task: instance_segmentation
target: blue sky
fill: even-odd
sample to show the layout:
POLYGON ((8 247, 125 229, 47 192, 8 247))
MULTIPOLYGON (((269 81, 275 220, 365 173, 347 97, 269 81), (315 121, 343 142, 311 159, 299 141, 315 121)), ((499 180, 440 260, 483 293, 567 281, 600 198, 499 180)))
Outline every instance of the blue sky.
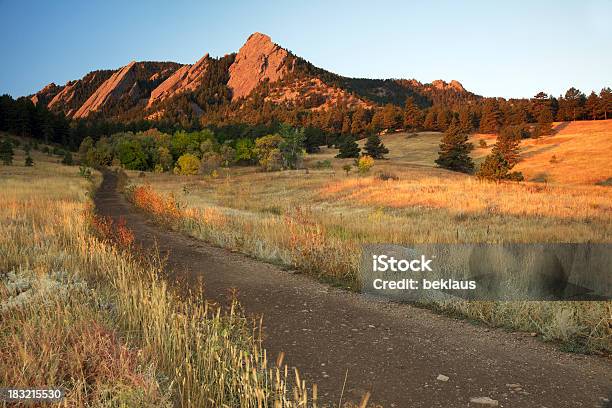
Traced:
POLYGON ((378 78, 415 78, 425 83, 435 79, 458 80, 469 90, 485 96, 529 97, 541 90, 558 96, 572 85, 586 92, 612 85, 612 0, 554 1, 509 1, 504 3, 493 1, 297 1, 146 1, 52 1, 0 0, 0 92, 18 96, 32 93, 51 81, 60 84, 81 77, 93 69, 116 68, 134 60, 169 60, 184 63, 193 63, 208 51, 214 57, 237 51, 251 33, 257 31, 270 35, 274 41, 318 66, 346 76, 378 78))

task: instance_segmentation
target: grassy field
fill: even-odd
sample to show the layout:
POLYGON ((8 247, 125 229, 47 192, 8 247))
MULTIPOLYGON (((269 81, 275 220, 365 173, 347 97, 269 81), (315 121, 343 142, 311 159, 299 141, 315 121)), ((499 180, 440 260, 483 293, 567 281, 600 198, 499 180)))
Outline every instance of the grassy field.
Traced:
POLYGON ((79 176, 78 168, 57 164, 57 158, 33 151, 34 167, 24 167, 24 153, 18 150, 13 166, 0 166, 0 377, 0 387, 62 387, 68 392, 61 407, 155 407, 178 406, 217 407, 280 407, 315 406, 316 395, 308 394, 304 383, 284 366, 268 362, 265 351, 261 349, 257 326, 235 310, 214 310, 200 299, 178 298, 157 275, 161 264, 154 259, 133 256, 129 250, 134 237, 128 229, 92 215, 90 193, 101 177, 95 172, 91 180, 79 176))
MULTIPOLYGON (((594 183, 608 180, 612 167, 604 159, 612 142, 612 122, 557 124, 558 133, 551 137, 522 142, 524 160, 518 165, 529 180, 546 171, 546 182, 503 183, 497 184, 478 181, 472 177, 435 168, 433 161, 436 157, 440 133, 386 135, 382 139, 391 152, 388 160, 378 161, 370 175, 344 174, 342 167, 352 159, 334 159, 335 149, 326 149, 305 159, 306 170, 263 173, 254 168, 223 169, 217 178, 199 176, 189 177, 131 173, 132 183, 147 186, 138 190, 141 206, 162 215, 164 207, 178 205, 178 227, 197 237, 271 261, 291 266, 329 281, 357 289, 359 284, 356 273, 361 244, 370 242, 408 244, 414 243, 531 242, 612 242, 612 189, 594 183), (381 180, 379 173, 396 176, 397 180, 381 180), (331 160, 331 168, 321 168, 316 163, 331 160), (551 163, 546 155, 556 154, 558 162, 551 163), (156 201, 160 204, 149 207, 146 203, 156 201)), ((447 311, 492 324, 542 333, 546 339, 558 340, 590 350, 612 350, 610 323, 612 307, 611 302, 454 302, 435 306, 447 311)), ((473 142, 486 138, 490 147, 474 149, 473 155, 478 163, 494 143, 491 135, 473 135, 473 142)))

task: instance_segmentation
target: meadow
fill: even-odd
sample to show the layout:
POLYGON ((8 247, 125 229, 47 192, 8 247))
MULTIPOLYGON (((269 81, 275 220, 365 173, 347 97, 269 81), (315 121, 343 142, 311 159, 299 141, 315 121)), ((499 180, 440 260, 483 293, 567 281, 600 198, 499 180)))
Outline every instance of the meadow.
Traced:
MULTIPOLYGON (((304 170, 265 173, 253 167, 222 169, 217 176, 182 176, 129 172, 132 188, 127 192, 138 206, 167 220, 170 212, 173 226, 204 240, 312 274, 321 280, 359 291, 357 271, 361 245, 365 243, 409 243, 612 242, 612 192, 606 185, 612 174, 609 157, 612 140, 612 121, 555 124, 557 133, 551 137, 524 141, 521 147, 522 159, 516 169, 524 172, 527 181, 522 183, 494 183, 479 181, 470 176, 444 171, 433 166, 441 134, 430 132, 412 134, 400 133, 382 136, 390 152, 388 160, 377 161, 369 175, 345 174, 342 167, 353 159, 335 159, 336 149, 329 149, 306 157, 304 170)), ((447 313, 511 329, 540 333, 544 339, 561 342, 567 349, 609 352, 612 348, 612 302, 449 302, 429 306, 447 313)), ((495 139, 490 135, 473 135, 473 157, 478 164, 488 152, 495 139), (487 147, 479 145, 482 138, 487 147)))
POLYGON ((308 389, 297 373, 282 364, 282 356, 270 358, 261 347, 259 326, 240 314, 236 305, 226 309, 213 308, 200 297, 178 297, 159 276, 162 261, 153 254, 144 255, 132 248, 134 237, 124 225, 93 215, 91 193, 101 179, 96 171, 89 177, 81 177, 78 167, 59 165, 58 158, 33 151, 34 167, 24 167, 24 152, 17 151, 13 166, 0 166, 0 321, 0 387, 60 387, 67 391, 61 407, 158 407, 181 406, 216 407, 296 407, 317 406, 316 385, 308 389))

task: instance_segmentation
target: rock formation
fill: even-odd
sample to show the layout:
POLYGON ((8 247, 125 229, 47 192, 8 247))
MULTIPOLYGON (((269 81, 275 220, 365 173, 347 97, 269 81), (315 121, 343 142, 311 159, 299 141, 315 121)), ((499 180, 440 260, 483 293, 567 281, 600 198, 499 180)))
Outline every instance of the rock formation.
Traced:
POLYGON ((286 50, 275 44, 271 40, 269 36, 259 33, 254 33, 248 39, 238 53, 234 62, 229 68, 230 78, 228 82, 228 86, 232 91, 232 101, 249 95, 254 88, 262 81, 267 80, 272 83, 280 79, 288 72, 288 68, 285 63, 286 58, 289 54, 286 50))
POLYGON ((208 67, 210 58, 208 54, 207 54, 194 64, 192 65, 186 65, 180 68, 176 71, 151 92, 147 105, 148 108, 156 102, 161 101, 177 94, 194 90, 200 85, 202 76, 208 67))

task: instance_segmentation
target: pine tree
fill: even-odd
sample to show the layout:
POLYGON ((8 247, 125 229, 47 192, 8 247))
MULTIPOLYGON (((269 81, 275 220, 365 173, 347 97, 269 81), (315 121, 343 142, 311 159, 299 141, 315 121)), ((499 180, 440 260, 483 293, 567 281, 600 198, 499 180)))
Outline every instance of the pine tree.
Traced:
POLYGON ((437 120, 437 116, 436 112, 432 109, 429 109, 426 115, 424 120, 423 127, 427 130, 435 130, 437 120))
POLYGON ((448 127, 452 119, 452 114, 449 110, 445 109, 441 109, 438 113, 436 126, 439 131, 445 131, 448 127))
POLYGON ((610 112, 611 114, 612 112, 612 89, 608 88, 603 88, 600 93, 601 103, 601 109, 603 113, 604 119, 607 120, 610 112))
POLYGON ((383 128, 384 124, 384 119, 383 110, 381 109, 377 109, 374 113, 371 120, 370 125, 370 130, 375 133, 376 133, 380 132, 383 128))
POLYGON ((359 135, 364 133, 368 124, 369 120, 368 116, 369 112, 365 109, 359 106, 355 111, 352 118, 351 129, 350 133, 355 135, 359 135))
POLYGON ((501 123, 501 114, 498 103, 496 99, 487 99, 484 104, 480 124, 480 131, 483 133, 498 133, 501 123))
POLYGON ((601 105, 600 99, 595 92, 591 92, 585 103, 585 108, 587 116, 592 120, 596 120, 598 116, 601 105))
POLYGON ((540 92, 532 99, 534 114, 537 121, 537 125, 532 136, 537 137, 551 134, 552 130, 553 115, 551 108, 551 100, 545 92, 540 92))
POLYGON ((4 165, 11 165, 13 160, 14 153, 12 143, 8 140, 4 139, 0 144, 0 159, 4 165))
POLYGON ((503 157, 511 168, 519 162, 519 149, 520 141, 522 138, 522 127, 518 126, 510 126, 502 129, 493 150, 499 152, 503 157))
POLYGON ((384 145, 379 135, 375 134, 371 134, 367 139, 365 146, 365 153, 375 159, 383 159, 385 154, 389 154, 389 151, 384 145))
POLYGON ((462 108, 460 112, 459 113, 459 126, 463 132, 470 134, 473 130, 473 118, 472 114, 468 108, 462 108))
POLYGON ((422 113, 416 105, 413 98, 409 97, 406 101, 404 112, 404 126, 407 130, 414 131, 419 129, 422 127, 423 123, 422 113))
POLYGON ((339 153, 334 157, 339 158, 358 158, 360 153, 360 149, 358 145, 352 137, 348 136, 344 137, 339 147, 339 153))
POLYGON ((389 103, 384 106, 382 111, 383 119, 383 125, 385 129, 391 130, 395 130, 401 127, 403 121, 401 109, 396 106, 389 103))
POLYGON ((474 168, 474 164, 469 154, 473 146, 468 141, 468 134, 461 129, 454 119, 444 134, 440 146, 439 157, 435 161, 440 167, 455 171, 468 173, 472 172, 474 168))
POLYGON ((585 99, 585 95, 577 89, 572 87, 565 93, 566 108, 572 120, 575 121, 581 118, 583 111, 585 99))
POLYGON ((508 180, 521 181, 524 179, 522 173, 509 171, 515 166, 519 159, 519 145, 522 134, 522 128, 515 126, 502 129, 497 141, 490 155, 488 155, 476 174, 479 178, 498 181, 501 180, 508 180))
POLYGON ((351 121, 349 116, 348 115, 344 118, 341 130, 341 134, 345 135, 350 134, 351 130, 351 121))

